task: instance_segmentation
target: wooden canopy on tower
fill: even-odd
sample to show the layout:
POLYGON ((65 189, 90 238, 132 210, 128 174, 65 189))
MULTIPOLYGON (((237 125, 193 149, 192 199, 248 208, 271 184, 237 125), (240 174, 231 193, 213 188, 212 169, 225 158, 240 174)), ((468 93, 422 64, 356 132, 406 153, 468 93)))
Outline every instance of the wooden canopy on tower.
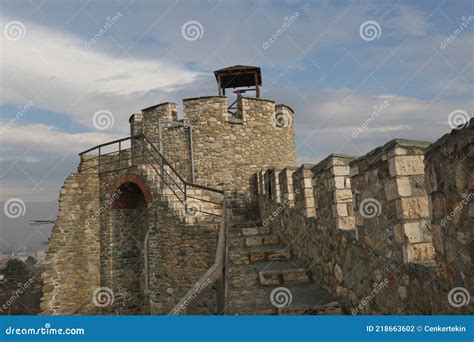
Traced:
POLYGON ((214 71, 215 77, 218 84, 218 89, 219 95, 225 95, 225 88, 233 88, 246 87, 251 88, 243 90, 240 92, 253 91, 253 89, 256 93, 256 97, 259 98, 260 96, 260 87, 262 83, 261 70, 259 67, 240 65, 236 65, 226 68, 214 71))

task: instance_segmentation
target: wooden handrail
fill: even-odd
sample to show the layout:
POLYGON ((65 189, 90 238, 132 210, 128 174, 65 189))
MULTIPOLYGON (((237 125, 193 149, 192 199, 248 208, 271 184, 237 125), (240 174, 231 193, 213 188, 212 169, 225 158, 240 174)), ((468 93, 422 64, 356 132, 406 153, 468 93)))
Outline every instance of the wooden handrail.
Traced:
POLYGON ((227 212, 226 198, 224 194, 222 216, 219 232, 217 244, 215 262, 199 279, 179 302, 170 312, 169 315, 185 315, 188 313, 188 309, 196 305, 211 291, 213 286, 217 283, 217 309, 219 314, 225 313, 225 308, 227 304, 227 295, 226 290, 227 284, 227 274, 226 270, 227 266, 227 212))

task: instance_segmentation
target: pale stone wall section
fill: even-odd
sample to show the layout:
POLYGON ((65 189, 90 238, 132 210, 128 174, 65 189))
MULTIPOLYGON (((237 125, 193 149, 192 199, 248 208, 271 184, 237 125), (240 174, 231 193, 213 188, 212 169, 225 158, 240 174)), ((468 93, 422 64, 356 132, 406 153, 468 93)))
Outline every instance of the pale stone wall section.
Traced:
POLYGON ((323 211, 327 210, 331 212, 322 215, 326 217, 331 217, 330 222, 331 220, 337 229, 350 230, 355 229, 355 218, 353 213, 351 187, 349 172, 349 163, 354 157, 336 154, 332 154, 316 165, 312 169, 314 175, 312 180, 313 188, 313 193, 315 201, 316 216, 320 216, 323 211))
POLYGON ((436 253, 436 259, 439 277, 446 291, 454 287, 464 287, 471 294, 471 302, 474 295, 474 248, 473 244, 474 238, 474 118, 464 129, 453 130, 431 145, 425 154, 425 176, 429 198, 429 207, 432 225, 433 243, 436 253))
POLYGON ((279 182, 279 175, 282 170, 280 169, 272 169, 269 175, 270 179, 271 188, 275 190, 272 193, 272 200, 276 202, 276 203, 280 203, 282 200, 279 182))
POLYGON ((312 170, 313 164, 304 164, 297 169, 297 170, 293 172, 292 179, 295 195, 295 203, 294 207, 302 212, 305 217, 315 217, 316 215, 314 196, 312 186, 312 178, 313 174, 312 170))
MULTIPOLYGON (((252 190, 251 177, 258 171, 268 168, 281 168, 295 162, 294 128, 292 124, 293 112, 286 106, 276 106, 274 102, 269 100, 250 98, 241 98, 238 104, 242 115, 242 119, 230 118, 227 112, 227 98, 219 96, 184 99, 184 111, 185 119, 193 117, 193 148, 196 182, 197 183, 230 191, 230 201, 234 206, 247 207, 252 207, 256 204, 250 203, 252 190), (290 125, 283 127, 277 127, 273 124, 277 109, 282 111, 291 118, 290 125)), ((259 214, 254 210, 254 216, 259 214)))
POLYGON ((59 198, 59 212, 49 240, 47 256, 42 265, 44 269, 43 275, 43 296, 41 300, 41 306, 42 314, 50 315, 75 314, 93 314, 97 311, 92 300, 92 294, 99 285, 100 279, 99 263, 100 257, 100 245, 97 237, 99 233, 99 219, 97 215, 100 206, 99 201, 99 180, 96 168, 85 170, 96 163, 98 159, 91 159, 93 155, 82 155, 80 167, 83 171, 71 174, 65 182, 61 190, 59 198))
MULTIPOLYGON (((260 212, 262 219, 278 211, 278 216, 269 222, 270 227, 291 250, 292 256, 306 267, 316 281, 338 299, 347 314, 463 314, 472 313, 472 304, 457 308, 448 304, 448 291, 455 286, 463 286, 472 293, 472 264, 470 255, 472 240, 473 216, 469 202, 463 204, 462 210, 457 209, 464 193, 473 191, 474 180, 472 176, 474 147, 472 123, 468 131, 457 132, 439 143, 441 148, 428 150, 426 157, 427 182, 430 193, 430 214, 435 226, 440 226, 443 218, 448 231, 433 232, 438 267, 425 255, 407 263, 403 254, 404 244, 429 244, 429 231, 419 233, 420 222, 431 220, 426 214, 426 191, 424 177, 420 172, 420 162, 428 144, 422 142, 395 140, 350 163, 350 182, 356 211, 364 199, 371 198, 379 200, 381 213, 370 219, 358 216, 356 230, 336 229, 332 207, 335 196, 332 192, 343 185, 340 175, 347 177, 347 169, 325 170, 314 168, 314 192, 317 204, 316 217, 307 217, 304 206, 296 205, 292 208, 272 201, 268 194, 259 193, 260 212), (400 156, 406 156, 415 158, 395 158, 400 156), (452 212, 451 220, 445 219, 452 212)), ((281 187, 287 174, 283 170, 280 174, 280 186, 283 192, 286 187, 281 187)), ((344 213, 344 209, 336 208, 337 213, 344 213)), ((297 180, 295 188, 304 182, 297 180)))
POLYGON ((279 181, 281 198, 286 199, 288 207, 294 207, 295 195, 293 187, 293 178, 292 176, 294 171, 296 171, 297 167, 288 166, 281 171, 279 175, 279 181))
POLYGON ((434 251, 431 239, 427 196, 424 183, 423 154, 429 143, 396 139, 358 159, 350 163, 353 188, 354 203, 358 236, 374 248, 382 253, 393 252, 395 257, 401 256, 404 262, 428 262, 434 260, 434 251), (387 227, 387 231, 381 235, 380 228, 387 227))

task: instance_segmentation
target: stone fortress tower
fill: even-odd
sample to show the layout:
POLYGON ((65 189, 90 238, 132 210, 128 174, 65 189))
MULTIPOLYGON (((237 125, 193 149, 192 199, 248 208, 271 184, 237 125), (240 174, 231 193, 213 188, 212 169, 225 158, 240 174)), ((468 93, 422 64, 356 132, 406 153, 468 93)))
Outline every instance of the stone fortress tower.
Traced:
POLYGON ((47 258, 44 264, 42 310, 45 314, 352 314, 462 313, 473 312, 469 294, 473 292, 472 244, 474 207, 474 122, 458 127, 435 143, 395 139, 361 157, 332 154, 316 165, 296 165, 293 112, 289 106, 260 98, 261 72, 259 67, 238 65, 215 71, 219 95, 183 99, 183 119, 178 119, 177 103, 163 103, 148 107, 130 117, 130 136, 96 146, 81 153, 78 170, 66 179, 59 198, 59 213, 50 239, 47 258), (452 305, 452 289, 461 289, 462 305, 452 305), (226 98, 225 90, 234 88, 235 100, 226 98))

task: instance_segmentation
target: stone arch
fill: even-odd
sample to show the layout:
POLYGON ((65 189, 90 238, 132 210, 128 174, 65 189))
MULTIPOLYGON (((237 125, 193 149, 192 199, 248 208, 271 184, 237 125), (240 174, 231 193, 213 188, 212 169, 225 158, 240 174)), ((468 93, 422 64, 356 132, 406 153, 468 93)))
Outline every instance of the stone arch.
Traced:
POLYGON ((149 206, 153 199, 149 188, 145 182, 140 176, 136 174, 130 173, 121 176, 114 185, 109 193, 110 197, 112 200, 112 208, 135 208, 136 204, 139 200, 139 196, 143 195, 145 203, 149 206), (126 193, 122 194, 119 192, 124 192, 126 193))
POLYGON ((111 311, 117 314, 128 314, 133 313, 138 314, 147 312, 146 296, 145 291, 147 287, 147 258, 146 237, 148 228, 153 215, 149 209, 153 199, 149 187, 138 174, 129 173, 119 177, 108 193, 111 206, 107 228, 105 234, 110 251, 110 262, 105 272, 111 276, 107 286, 114 290, 115 298, 111 311))

